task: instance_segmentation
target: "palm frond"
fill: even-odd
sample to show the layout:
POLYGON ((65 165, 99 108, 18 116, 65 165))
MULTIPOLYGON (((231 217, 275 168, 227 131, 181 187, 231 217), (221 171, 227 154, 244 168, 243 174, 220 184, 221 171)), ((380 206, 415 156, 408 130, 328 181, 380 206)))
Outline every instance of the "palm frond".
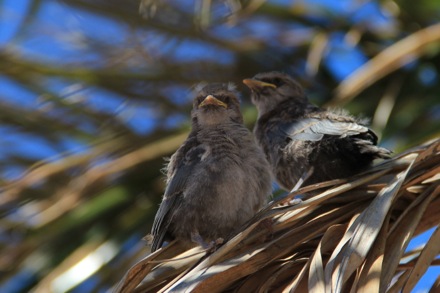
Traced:
MULTIPOLYGON (((117 292, 164 292, 175 290, 182 292, 380 292, 409 292, 429 267, 440 263, 436 257, 440 252, 440 139, 414 148, 378 165, 366 172, 345 180, 336 180, 308 186, 271 203, 257 215, 236 235, 213 253, 207 253, 198 247, 185 252, 176 241, 148 256, 132 267, 118 285, 117 292), (434 227, 435 229, 424 247, 407 250, 408 243, 414 237, 434 227), (292 201, 300 193, 304 198, 299 204, 292 201)), ((433 286, 438 287, 438 280, 433 286)))

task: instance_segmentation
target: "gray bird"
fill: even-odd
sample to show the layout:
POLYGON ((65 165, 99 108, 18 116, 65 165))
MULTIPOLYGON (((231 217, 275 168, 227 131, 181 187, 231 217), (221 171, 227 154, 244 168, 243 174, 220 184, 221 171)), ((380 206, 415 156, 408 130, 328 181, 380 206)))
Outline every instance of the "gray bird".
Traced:
POLYGON ((294 79, 287 75, 279 72, 259 73, 251 79, 242 80, 251 90, 251 98, 259 113, 254 132, 257 141, 264 151, 271 166, 272 172, 280 186, 286 190, 295 190, 304 183, 311 184, 328 180, 347 177, 366 169, 377 158, 389 158, 391 152, 386 149, 376 146, 378 138, 374 132, 365 125, 365 121, 360 120, 341 111, 331 111, 323 109, 311 104, 308 100, 302 88, 294 79))
POLYGON ((152 251, 159 249, 165 241, 178 238, 187 248, 200 244, 206 248, 220 239, 229 237, 264 206, 271 192, 271 178, 270 167, 262 151, 257 145, 251 132, 244 126, 238 97, 233 86, 225 84, 210 84, 198 90, 193 103, 192 118, 192 129, 187 139, 172 156, 167 166, 167 184, 163 199, 155 218, 152 229, 152 251))

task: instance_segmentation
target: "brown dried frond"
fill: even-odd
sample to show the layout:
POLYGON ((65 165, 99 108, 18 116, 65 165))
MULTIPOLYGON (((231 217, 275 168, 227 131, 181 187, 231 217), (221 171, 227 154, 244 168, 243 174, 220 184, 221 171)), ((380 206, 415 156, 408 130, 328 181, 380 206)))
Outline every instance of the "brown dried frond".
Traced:
MULTIPOLYGON (((337 180, 305 187, 269 205, 236 235, 213 253, 208 254, 198 247, 184 252, 176 242, 149 255, 132 267, 118 286, 117 292, 167 292, 175 290, 182 292, 363 292, 410 292, 429 266, 438 264, 436 257, 440 251, 440 139, 410 150, 376 166, 367 172, 346 180, 337 180), (433 227, 437 227, 424 247, 409 251, 405 250, 411 238, 433 227), (304 195, 304 200, 298 204, 292 205, 288 203, 298 194, 304 195), (262 221, 271 223, 270 229, 263 228, 262 221)), ((438 280, 433 286, 439 286, 438 280)))

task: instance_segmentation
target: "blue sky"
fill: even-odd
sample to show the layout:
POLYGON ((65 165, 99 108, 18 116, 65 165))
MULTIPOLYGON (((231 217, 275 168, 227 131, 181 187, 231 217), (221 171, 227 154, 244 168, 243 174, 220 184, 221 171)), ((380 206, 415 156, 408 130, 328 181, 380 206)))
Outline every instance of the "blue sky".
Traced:
MULTIPOLYGON (((16 33, 32 1, 5 0, 1 3, 4 10, 0 10, 0 50, 12 50, 23 58, 55 64, 60 63, 95 61, 98 57, 82 44, 89 39, 97 39, 124 47, 126 33, 129 28, 125 23, 115 23, 107 19, 75 10, 57 1, 43 1, 44 5, 37 17, 37 25, 25 32, 20 38, 16 38, 16 33)), ((117 115, 121 121, 138 134, 146 135, 152 131, 158 122, 155 116, 156 110, 147 102, 126 104, 126 97, 111 94, 98 88, 85 88, 87 100, 84 105, 100 112, 117 115)), ((22 133, 10 128, 0 126, 0 130, 4 134, 0 139, 0 161, 11 155, 18 155, 37 160, 46 159, 57 155, 61 152, 87 152, 87 147, 81 140, 70 137, 62 138, 52 145, 46 141, 31 134, 22 133)), ((329 13, 347 18, 352 23, 364 24, 371 30, 392 31, 396 24, 390 15, 373 2, 342 0, 307 0, 307 8, 314 12, 314 17, 319 18, 329 13)), ((219 62, 234 63, 235 57, 230 51, 214 46, 209 46, 202 41, 186 40, 172 45, 167 38, 157 38, 145 39, 145 46, 160 49, 161 57, 185 61, 215 58, 219 62)), ((356 45, 345 41, 345 35, 341 32, 332 33, 330 39, 331 48, 325 53, 324 64, 336 80, 341 81, 367 61, 366 57, 356 45)), ((26 109, 32 109, 45 106, 41 101, 41 95, 24 88, 18 83, 0 75, 0 101, 26 109)), ((245 29, 250 33, 263 35, 269 40, 271 29, 262 20, 253 21, 246 25, 235 27, 222 26, 211 33, 221 36, 235 38, 240 37, 245 29)), ((176 85, 164 89, 171 100, 179 106, 188 105, 188 90, 176 85)), ((431 268, 413 291, 422 292, 431 285, 440 272, 440 268, 431 268)), ((72 85, 70 81, 55 79, 47 81, 53 91, 61 95, 66 88, 72 85)), ((164 122, 168 128, 185 122, 186 117, 179 115, 173 115, 164 122)), ((1 171, 10 178, 16 178, 24 170, 16 166, 1 171)), ((410 247, 418 246, 426 241, 432 231, 419 236, 411 242, 410 247)), ((423 76, 427 82, 434 80, 428 67, 423 76)), ((65 96, 67 102, 76 102, 74 94, 65 96)), ((284 4, 291 1, 273 1, 284 4)), ((28 276, 24 270, 22 276, 28 276)))

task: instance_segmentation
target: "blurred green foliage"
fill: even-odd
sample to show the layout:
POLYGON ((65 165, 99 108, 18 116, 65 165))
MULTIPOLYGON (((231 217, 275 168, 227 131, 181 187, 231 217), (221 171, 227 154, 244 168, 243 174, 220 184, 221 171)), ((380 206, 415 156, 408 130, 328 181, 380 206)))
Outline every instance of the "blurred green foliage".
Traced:
POLYGON ((189 128, 189 113, 191 105, 191 88, 200 81, 235 82, 243 93, 243 108, 247 125, 251 128, 257 113, 249 102, 248 93, 240 81, 261 71, 276 70, 292 73, 305 87, 311 100, 321 105, 344 106, 353 113, 371 117, 373 127, 382 137, 382 144, 398 152, 438 136, 440 129, 440 29, 433 30, 431 38, 422 34, 414 45, 416 49, 404 52, 393 46, 399 41, 435 24, 440 17, 440 2, 436 0, 412 1, 288 1, 173 1, 59 0, 34 0, 23 6, 0 0, 3 32, 10 32, 10 38, 0 44, 0 130, 0 175, 1 191, 0 248, 1 292, 26 292, 32 288, 37 292, 62 291, 90 292, 112 287, 138 258, 149 252, 141 238, 148 233, 164 187, 163 176, 160 171, 164 164, 163 157, 170 156, 183 140, 189 128), (398 62, 397 68, 388 72, 384 63, 368 67, 371 61, 388 47, 398 62), (362 88, 359 93, 351 90, 342 94, 338 87, 348 81, 362 88), (377 73, 385 73, 376 80, 377 73))

